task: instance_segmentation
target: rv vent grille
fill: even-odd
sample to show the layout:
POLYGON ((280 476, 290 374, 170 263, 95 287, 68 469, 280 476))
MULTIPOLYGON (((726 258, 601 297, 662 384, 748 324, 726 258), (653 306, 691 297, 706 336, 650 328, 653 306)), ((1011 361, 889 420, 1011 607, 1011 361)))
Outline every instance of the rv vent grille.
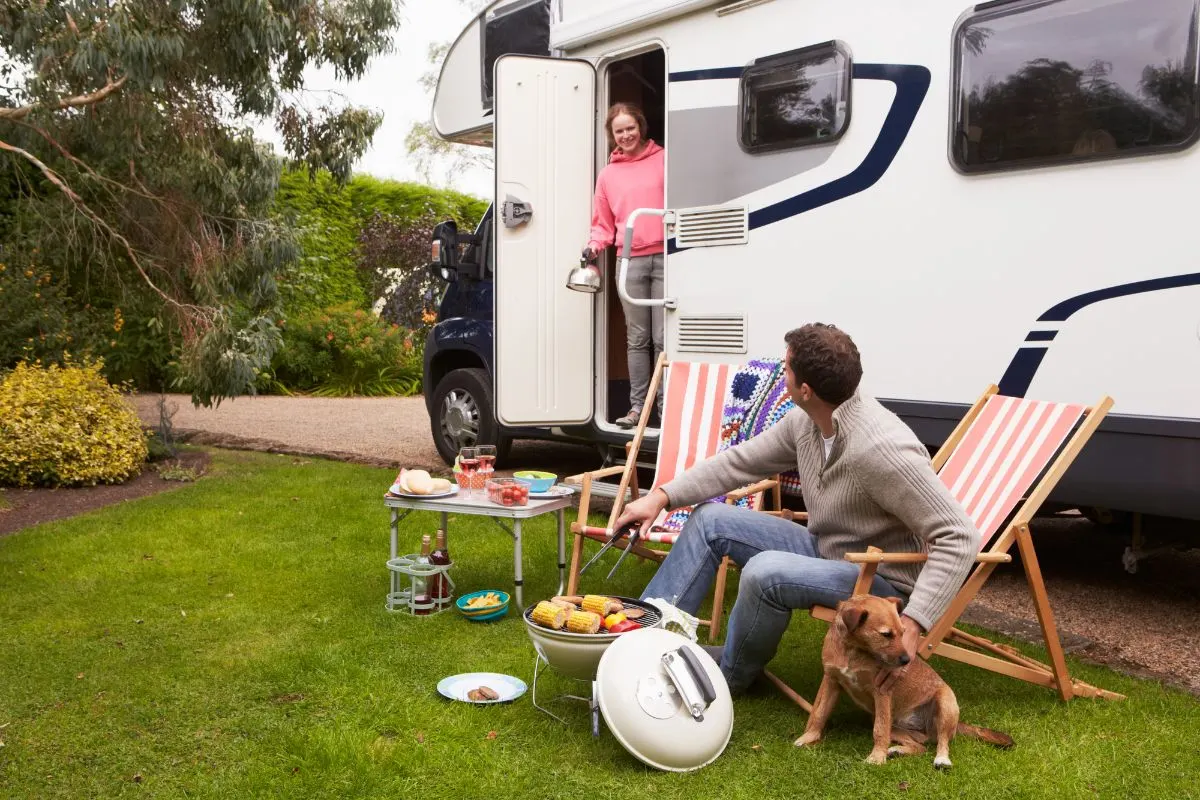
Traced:
POLYGON ((748 216, 748 207, 714 207, 685 208, 676 211, 675 235, 677 247, 696 247, 747 244, 749 235, 748 216))
POLYGON ((746 318, 741 315, 681 315, 678 330, 678 351, 685 352, 726 353, 747 353, 746 318))

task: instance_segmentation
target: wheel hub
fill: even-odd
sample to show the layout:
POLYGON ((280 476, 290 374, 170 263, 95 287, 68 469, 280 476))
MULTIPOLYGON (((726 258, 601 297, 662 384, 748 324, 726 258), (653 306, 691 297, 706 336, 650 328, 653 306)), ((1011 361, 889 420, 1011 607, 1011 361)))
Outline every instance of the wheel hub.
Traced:
POLYGON ((461 389, 454 389, 447 393, 443 402, 443 412, 441 416, 441 427, 445 438, 459 448, 472 445, 477 441, 479 433, 479 410, 476 402, 469 392, 461 389))

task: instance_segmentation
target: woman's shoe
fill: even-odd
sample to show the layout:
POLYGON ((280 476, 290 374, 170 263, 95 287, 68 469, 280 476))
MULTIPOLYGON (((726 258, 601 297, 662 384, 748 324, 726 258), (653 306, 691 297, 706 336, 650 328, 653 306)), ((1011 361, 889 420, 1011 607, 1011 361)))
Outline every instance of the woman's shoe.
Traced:
POLYGON ((631 409, 623 416, 615 420, 615 424, 619 427, 628 429, 637 426, 640 416, 640 411, 631 409))

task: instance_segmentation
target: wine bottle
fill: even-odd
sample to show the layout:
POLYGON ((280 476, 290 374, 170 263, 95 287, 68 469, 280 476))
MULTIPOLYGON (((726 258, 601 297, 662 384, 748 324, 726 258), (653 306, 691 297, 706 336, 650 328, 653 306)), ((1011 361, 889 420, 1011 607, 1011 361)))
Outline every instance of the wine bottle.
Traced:
MULTIPOLYGON (((451 600, 450 585, 445 573, 441 572, 430 577, 430 594, 439 608, 447 606, 451 600)), ((430 562, 435 565, 448 565, 452 563, 448 551, 445 530, 439 529, 436 534, 435 548, 430 556, 430 562)))
MULTIPOLYGON (((432 612, 432 608, 420 608, 421 605, 427 605, 431 603, 429 579, 426 575, 415 575, 412 580, 412 601, 414 614, 427 615, 432 612)), ((431 537, 426 533, 422 538, 422 545, 420 554, 414 563, 418 565, 427 565, 431 563, 430 553, 431 537)))

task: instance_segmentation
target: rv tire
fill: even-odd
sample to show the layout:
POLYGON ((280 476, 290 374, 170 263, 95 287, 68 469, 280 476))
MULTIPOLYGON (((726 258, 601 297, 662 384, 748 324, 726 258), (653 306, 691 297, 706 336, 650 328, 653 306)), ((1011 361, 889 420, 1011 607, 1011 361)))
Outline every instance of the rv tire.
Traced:
POLYGON ((432 437, 439 454, 447 464, 453 464, 460 448, 474 444, 490 444, 497 446, 497 460, 498 466, 508 458, 512 440, 503 434, 500 426, 495 418, 493 394, 489 375, 485 370, 471 367, 452 370, 439 381, 434 391, 430 421, 432 437))

